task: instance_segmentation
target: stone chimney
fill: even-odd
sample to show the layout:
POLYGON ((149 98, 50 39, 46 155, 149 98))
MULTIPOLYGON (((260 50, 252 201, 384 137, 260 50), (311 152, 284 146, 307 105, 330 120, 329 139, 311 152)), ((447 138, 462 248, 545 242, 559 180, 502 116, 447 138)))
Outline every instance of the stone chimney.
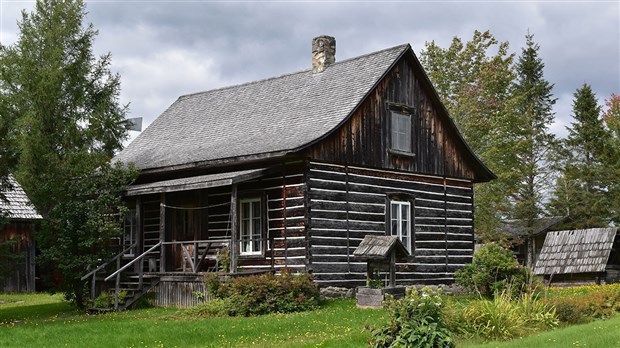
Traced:
POLYGON ((334 37, 323 35, 324 36, 315 37, 312 41, 312 69, 313 73, 318 73, 322 72, 330 65, 335 62, 336 41, 334 37))

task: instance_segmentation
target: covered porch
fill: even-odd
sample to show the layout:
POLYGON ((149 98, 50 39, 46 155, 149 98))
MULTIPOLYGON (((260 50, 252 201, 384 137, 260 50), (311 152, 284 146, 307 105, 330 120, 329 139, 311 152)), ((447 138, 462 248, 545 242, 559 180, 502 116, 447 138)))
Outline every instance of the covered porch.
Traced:
POLYGON ((91 297, 96 297, 100 292, 115 290, 115 308, 127 306, 152 288, 159 305, 178 304, 190 305, 196 302, 194 292, 204 292, 203 277, 204 272, 249 273, 272 271, 276 262, 273 251, 274 238, 269 238, 269 219, 267 208, 270 190, 265 184, 267 168, 256 169, 204 175, 128 186, 126 193, 127 211, 124 226, 124 234, 119 241, 121 252, 112 259, 85 275, 83 279, 91 278, 91 297), (119 291, 128 293, 124 303, 118 296, 119 291))

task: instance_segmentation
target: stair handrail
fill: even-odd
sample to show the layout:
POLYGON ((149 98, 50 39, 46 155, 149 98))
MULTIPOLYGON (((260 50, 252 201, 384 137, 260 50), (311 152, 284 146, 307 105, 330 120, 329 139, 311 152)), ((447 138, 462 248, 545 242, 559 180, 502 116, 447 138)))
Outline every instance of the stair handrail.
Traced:
MULTIPOLYGON (((121 259, 117 260, 117 270, 103 280, 106 282, 109 281, 112 277, 116 277, 114 289, 114 309, 118 311, 119 305, 119 298, 120 284, 121 274, 123 271, 142 259, 147 255, 162 245, 161 241, 156 244, 140 255, 121 267, 119 261, 121 259)), ((143 276, 143 272, 142 267, 139 267, 139 287, 142 288, 143 276)))
POLYGON ((108 281, 113 277, 118 275, 123 271, 135 263, 143 258, 149 253, 150 253, 162 245, 161 241, 156 244, 143 253, 126 264, 118 269, 110 275, 104 279, 104 281, 108 281))
POLYGON ((122 256, 128 251, 133 248, 137 246, 137 243, 133 243, 133 244, 126 248, 122 251, 99 266, 90 272, 83 276, 80 280, 85 280, 92 275, 104 268, 111 263, 122 256))

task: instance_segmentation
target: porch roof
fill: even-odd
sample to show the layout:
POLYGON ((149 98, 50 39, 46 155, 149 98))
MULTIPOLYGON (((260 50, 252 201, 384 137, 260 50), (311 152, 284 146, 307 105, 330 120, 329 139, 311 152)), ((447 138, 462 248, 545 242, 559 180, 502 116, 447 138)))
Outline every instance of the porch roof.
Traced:
POLYGON ((131 185, 126 188, 126 196, 134 196, 155 193, 170 192, 201 189, 213 187, 226 186, 260 177, 264 174, 266 168, 246 170, 212 174, 161 181, 151 183, 135 185, 131 185))

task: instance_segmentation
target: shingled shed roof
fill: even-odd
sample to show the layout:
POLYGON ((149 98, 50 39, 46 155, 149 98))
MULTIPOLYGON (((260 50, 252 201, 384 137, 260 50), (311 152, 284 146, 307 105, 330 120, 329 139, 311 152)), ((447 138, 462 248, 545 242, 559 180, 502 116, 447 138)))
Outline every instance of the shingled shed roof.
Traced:
POLYGON ((142 170, 178 166, 246 156, 268 157, 281 155, 304 147, 338 127, 354 110, 390 68, 406 51, 411 49, 408 44, 395 47, 332 64, 322 73, 314 73, 309 70, 230 87, 182 96, 173 104, 115 158, 126 163, 133 162, 142 170))
POLYGON ((407 250, 399 239, 394 236, 386 236, 366 235, 355 250, 353 254, 356 257, 370 259, 385 259, 389 257, 392 250, 395 249, 397 259, 406 258, 409 254, 407 250))
POLYGON ((546 236, 544 244, 534 270, 534 274, 545 275, 558 274, 604 272, 611 252, 616 233, 617 228, 595 228, 589 229, 549 232, 546 236))
POLYGON ((9 176, 9 181, 13 189, 3 192, 6 200, 0 199, 0 212, 6 213, 9 219, 22 220, 35 220, 42 219, 42 216, 38 213, 17 181, 11 176, 9 176))

